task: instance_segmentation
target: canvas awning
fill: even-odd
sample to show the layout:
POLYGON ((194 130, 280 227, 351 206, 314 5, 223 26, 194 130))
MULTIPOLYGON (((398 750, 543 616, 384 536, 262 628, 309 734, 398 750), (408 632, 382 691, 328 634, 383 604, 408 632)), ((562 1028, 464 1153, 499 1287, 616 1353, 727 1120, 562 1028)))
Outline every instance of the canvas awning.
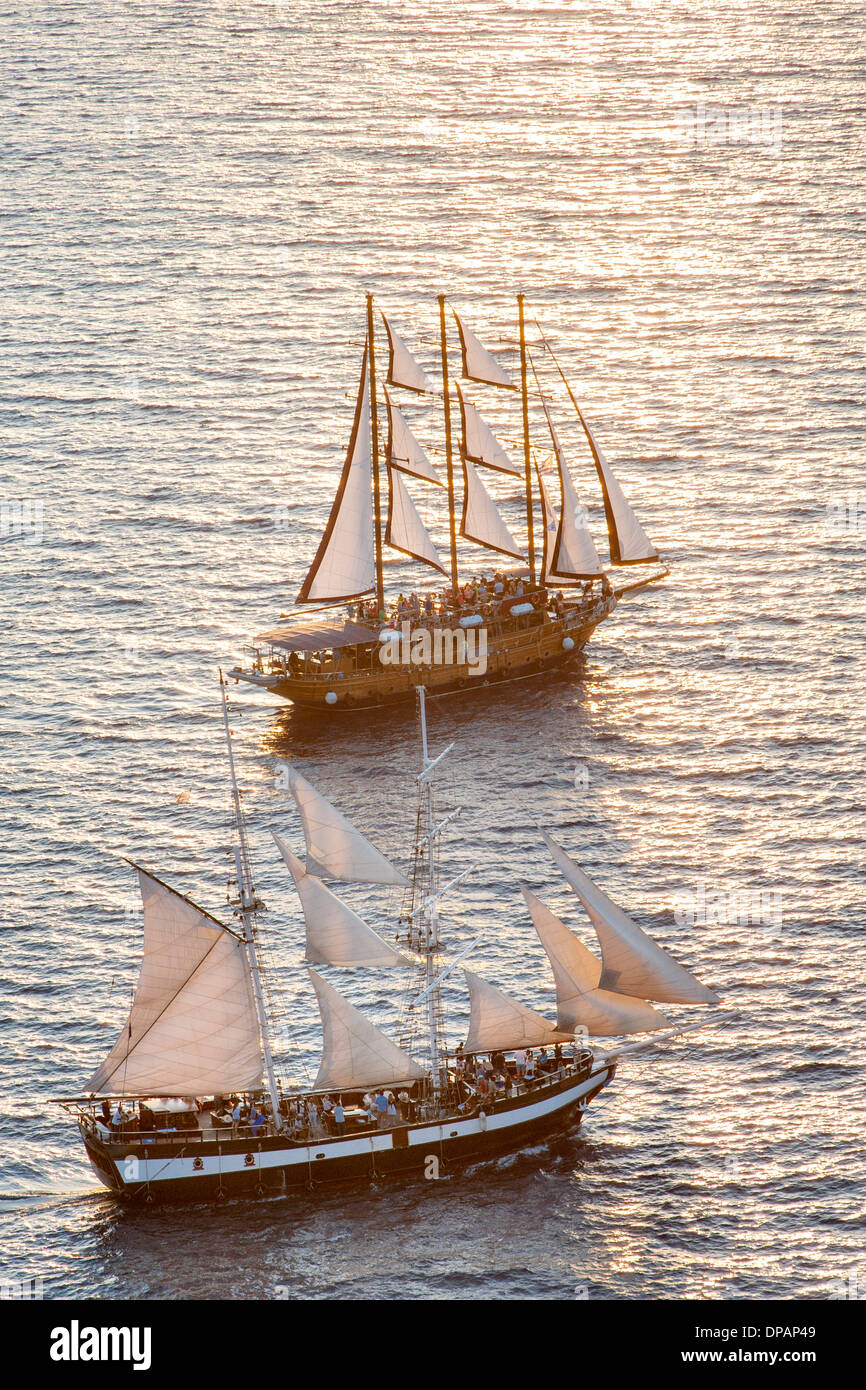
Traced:
POLYGON ((254 639, 257 644, 268 644, 291 651, 319 651, 329 649, 338 649, 359 644, 378 642, 378 631, 357 623, 347 621, 341 626, 326 622, 308 623, 301 626, 280 628, 259 635, 254 639))

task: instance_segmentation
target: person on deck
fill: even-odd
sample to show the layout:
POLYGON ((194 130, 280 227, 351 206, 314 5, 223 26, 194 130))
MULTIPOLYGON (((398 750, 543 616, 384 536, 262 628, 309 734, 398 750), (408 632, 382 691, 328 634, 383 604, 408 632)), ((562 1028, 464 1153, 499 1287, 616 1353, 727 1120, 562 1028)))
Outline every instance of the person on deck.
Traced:
POLYGON ((517 1049, 514 1054, 515 1067, 518 1080, 523 1080, 526 1068, 526 1052, 522 1049, 517 1049))
POLYGON ((333 1120, 335 1131, 338 1136, 342 1136, 345 1132, 345 1112, 342 1101, 342 1097, 339 1097, 333 1108, 333 1120))
POLYGON ((379 1129, 385 1128, 387 1124, 388 1100, 383 1090, 380 1089, 377 1093, 375 1099, 375 1107, 379 1129))

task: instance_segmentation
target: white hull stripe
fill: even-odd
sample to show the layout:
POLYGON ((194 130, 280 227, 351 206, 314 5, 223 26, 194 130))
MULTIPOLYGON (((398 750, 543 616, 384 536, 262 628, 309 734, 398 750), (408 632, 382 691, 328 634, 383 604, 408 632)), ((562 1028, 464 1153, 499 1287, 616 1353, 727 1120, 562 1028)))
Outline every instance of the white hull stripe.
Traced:
MULTIPOLYGON (((188 1155, 171 1159, 140 1157, 135 1166, 135 1177, 125 1181, 125 1155, 114 1159, 123 1185, 137 1188, 143 1185, 261 1170, 296 1167, 392 1150, 393 1128, 351 1137, 343 1141, 275 1149, 216 1155, 188 1155), (246 1161, 251 1154, 254 1164, 246 1161)), ((421 1148, 462 1137, 507 1130, 543 1118, 569 1106, 608 1080, 614 1068, 603 1068, 578 1085, 517 1109, 464 1120, 459 1119, 408 1131, 408 1149, 421 1148)))

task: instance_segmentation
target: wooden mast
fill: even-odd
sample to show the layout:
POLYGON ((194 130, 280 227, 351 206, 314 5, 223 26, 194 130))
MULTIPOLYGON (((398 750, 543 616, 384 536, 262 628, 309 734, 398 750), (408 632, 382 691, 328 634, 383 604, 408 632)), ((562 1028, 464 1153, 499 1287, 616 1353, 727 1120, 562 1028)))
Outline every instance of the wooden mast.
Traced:
POLYGON ((367 334, 369 377, 371 433, 373 468, 374 520, 376 573, 377 618, 381 621, 384 617, 384 592, 382 548, 378 420, 375 361, 373 295, 367 294, 367 334))
POLYGON ((445 306, 446 296, 441 293, 438 297, 440 316, 441 358, 445 427, 445 439, 449 512, 451 585, 455 595, 458 585, 456 526, 454 484, 450 394, 447 352, 446 317, 445 306))
POLYGON ((533 492, 529 416, 526 344, 525 340, 524 301, 523 294, 518 294, 517 299, 518 304, 521 370, 521 381, 526 501, 526 512, 528 539, 528 559, 531 584, 535 584, 535 556, 533 506, 533 492))
POLYGON ((239 898, 237 914, 240 918, 258 1019, 265 1065, 268 1092, 271 1100, 273 1129, 276 1134, 282 1126, 279 1088, 277 1083, 269 1032, 269 1025, 262 980, 262 973, 254 925, 256 913, 260 906, 253 886, 251 861, 243 808, 235 770, 225 682, 220 670, 221 704, 229 764, 231 791, 236 833, 238 843, 233 850, 235 861, 239 898))

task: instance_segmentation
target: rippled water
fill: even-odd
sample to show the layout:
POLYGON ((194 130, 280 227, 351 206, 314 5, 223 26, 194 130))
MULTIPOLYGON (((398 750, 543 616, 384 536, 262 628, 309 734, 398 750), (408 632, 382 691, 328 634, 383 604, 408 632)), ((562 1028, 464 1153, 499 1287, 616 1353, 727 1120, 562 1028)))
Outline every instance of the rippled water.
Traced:
MULTIPOLYGON (((431 3, 149 4, 7 4, 0 16, 5 169, 2 297, 4 498, 40 501, 44 533, 3 539, 3 795, 2 1277, 43 1277, 46 1296, 311 1297, 826 1297, 841 1279, 864 1281, 862 1123, 863 534, 856 511, 863 470, 862 25, 847 5, 431 3), (217 911, 225 898, 226 801, 215 670, 291 602, 328 510, 351 413, 368 288, 432 365, 436 293, 447 290, 492 346, 513 334, 513 292, 522 288, 550 334, 649 533, 675 565, 669 581, 619 608, 571 678, 433 709, 432 740, 458 742, 442 801, 465 806, 451 862, 480 867, 451 903, 448 938, 455 948, 483 925, 478 970, 538 1008, 550 1008, 552 988, 517 889, 526 880, 590 937, 541 848, 536 824, 548 824, 608 890, 743 1014, 730 1028, 624 1066, 576 1136, 445 1182, 350 1196, 176 1212, 118 1210, 97 1190, 76 1136, 46 1097, 76 1091, 115 1037, 136 972, 141 930, 126 852, 217 911), (775 894, 776 923, 678 925, 673 902, 704 883, 709 891, 775 894), (716 138, 757 109, 748 141, 716 138)), ((298 833, 270 757, 287 754, 399 859, 409 843, 416 748, 411 714, 318 728, 258 694, 240 692, 240 756, 280 1005, 292 1022, 284 1065, 297 1076, 316 1062, 316 1011, 302 970, 298 906, 269 846, 270 825, 298 833)), ((379 1020, 394 1021, 396 993, 379 979, 350 985, 379 1020)), ((595 526, 602 514, 583 452, 573 458, 595 526)), ((467 1014, 456 986, 448 998, 455 1038, 467 1014)), ((374 917, 384 905, 358 890, 351 899, 374 917)))

